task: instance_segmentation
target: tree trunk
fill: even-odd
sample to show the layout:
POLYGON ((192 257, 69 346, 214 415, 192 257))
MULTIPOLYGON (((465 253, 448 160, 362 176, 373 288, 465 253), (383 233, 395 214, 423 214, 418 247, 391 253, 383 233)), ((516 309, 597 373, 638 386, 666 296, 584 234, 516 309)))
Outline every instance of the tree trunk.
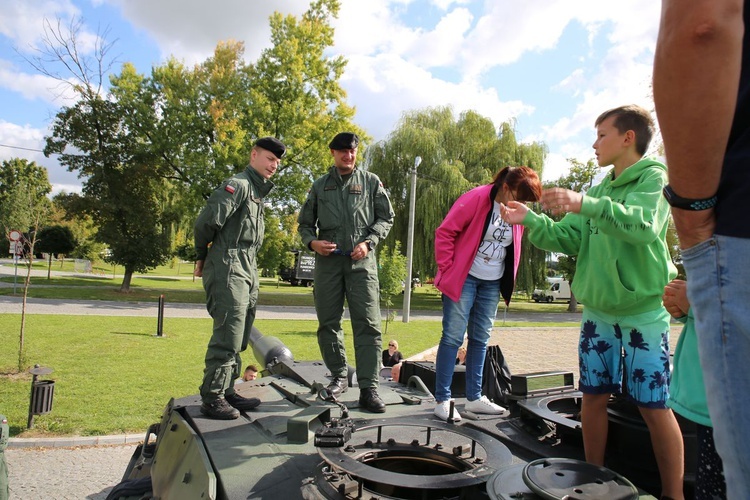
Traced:
POLYGON ((52 254, 51 251, 48 255, 48 280, 52 279, 51 278, 51 268, 52 254))
POLYGON ((130 293, 130 286, 132 278, 133 273, 132 269, 126 266, 122 284, 121 285, 120 292, 126 293, 130 293))
POLYGON ((571 292, 571 296, 567 312, 576 312, 578 303, 576 298, 572 291, 571 292))
POLYGON ((21 323, 19 341, 18 364, 18 372, 20 373, 26 363, 25 354, 25 330, 26 312, 28 291, 30 286, 30 282, 33 258, 33 245, 28 255, 27 268, 27 274, 25 278, 22 302, 21 323))

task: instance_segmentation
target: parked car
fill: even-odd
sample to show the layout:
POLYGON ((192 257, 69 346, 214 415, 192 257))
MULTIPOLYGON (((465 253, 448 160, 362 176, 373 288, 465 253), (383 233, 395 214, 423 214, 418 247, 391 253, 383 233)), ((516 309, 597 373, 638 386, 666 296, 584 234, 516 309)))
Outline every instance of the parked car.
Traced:
POLYGON ((561 277, 551 277, 547 279, 549 286, 547 289, 535 289, 532 294, 532 299, 536 302, 546 302, 550 303, 557 300, 570 301, 571 297, 570 285, 568 281, 561 277))

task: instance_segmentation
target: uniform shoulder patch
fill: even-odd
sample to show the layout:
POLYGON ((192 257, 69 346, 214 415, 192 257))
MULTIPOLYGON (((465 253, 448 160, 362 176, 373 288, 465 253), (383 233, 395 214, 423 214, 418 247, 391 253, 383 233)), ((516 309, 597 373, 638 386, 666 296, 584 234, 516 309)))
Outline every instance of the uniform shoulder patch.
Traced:
POLYGON ((228 184, 225 185, 224 190, 230 193, 230 194, 234 194, 236 190, 236 187, 233 185, 228 183, 228 184))

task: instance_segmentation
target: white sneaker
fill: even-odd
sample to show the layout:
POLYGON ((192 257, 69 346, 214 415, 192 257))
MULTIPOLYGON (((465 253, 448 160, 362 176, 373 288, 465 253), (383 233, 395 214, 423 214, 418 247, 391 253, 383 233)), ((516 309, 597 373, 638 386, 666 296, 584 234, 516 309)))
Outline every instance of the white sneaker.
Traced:
MULTIPOLYGON (((435 406, 434 414, 443 421, 447 421, 449 416, 451 400, 448 401, 440 402, 435 406)), ((453 421, 457 422, 461 420, 461 416, 457 410, 454 405, 453 416, 453 421)))
POLYGON ((484 414, 499 415, 505 413, 506 409, 490 401, 484 394, 479 400, 469 401, 465 404, 465 410, 473 413, 484 414))

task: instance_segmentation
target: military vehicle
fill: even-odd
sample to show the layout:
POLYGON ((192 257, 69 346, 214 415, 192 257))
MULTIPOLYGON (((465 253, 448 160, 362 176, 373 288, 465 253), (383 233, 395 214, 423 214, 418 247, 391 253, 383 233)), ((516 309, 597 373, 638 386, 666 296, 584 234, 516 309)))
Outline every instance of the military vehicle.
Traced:
POLYGON ((293 267, 285 267, 280 270, 279 275, 282 281, 288 282, 293 286, 301 286, 312 287, 314 282, 315 255, 311 253, 298 250, 291 251, 294 255, 294 263, 293 267))
MULTIPOLYGON (((330 375, 321 361, 296 361, 288 348, 278 338, 265 336, 253 328, 250 341, 255 358, 264 369, 262 378, 235 386, 239 395, 261 398, 263 404, 233 421, 210 420, 199 413, 199 395, 173 399, 166 405, 161 420, 148 429, 143 443, 136 449, 122 479, 107 498, 210 499, 538 499, 646 499, 659 494, 658 474, 646 428, 636 411, 613 399, 610 411, 610 435, 607 469, 584 463, 578 412, 581 394, 573 388, 572 372, 544 372, 512 376, 512 390, 503 401, 508 410, 504 415, 474 415, 464 410, 462 367, 454 375, 455 407, 463 417, 459 422, 443 421, 433 416, 434 364, 426 362, 404 362, 398 381, 390 379, 390 370, 382 372, 379 393, 388 406, 385 414, 371 414, 359 408, 356 378, 350 369, 350 389, 335 400, 325 389, 330 375)), ((695 456, 694 437, 686 430, 686 456, 695 456)), ((688 484, 695 464, 686 464, 688 484)))

